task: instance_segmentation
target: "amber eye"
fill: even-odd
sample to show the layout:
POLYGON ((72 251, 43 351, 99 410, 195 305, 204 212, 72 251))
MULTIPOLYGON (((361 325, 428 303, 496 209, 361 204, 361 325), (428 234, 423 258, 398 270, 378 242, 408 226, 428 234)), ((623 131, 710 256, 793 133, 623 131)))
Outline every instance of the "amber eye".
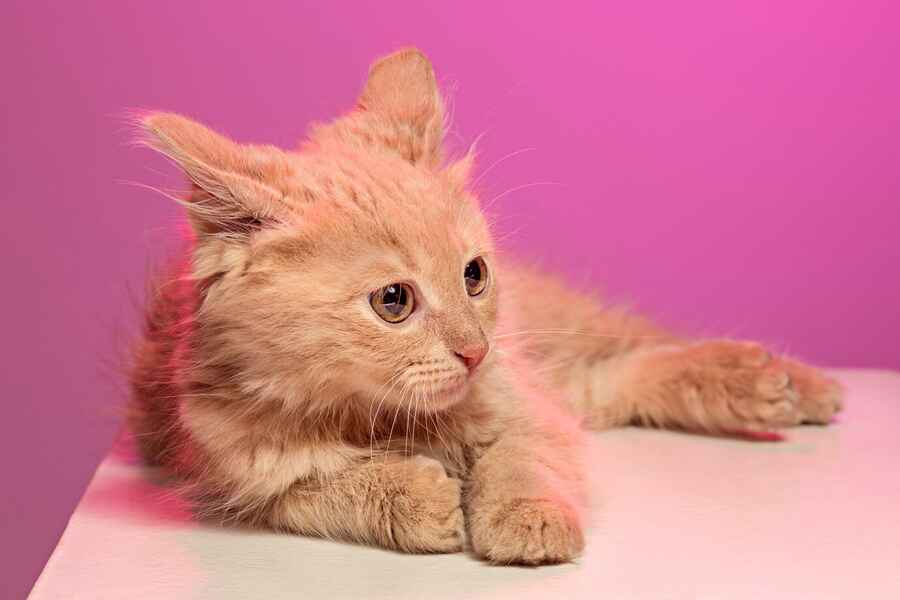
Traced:
POLYGON ((370 303, 374 311, 384 320, 391 323, 399 323, 407 319, 414 309, 414 292, 409 285, 402 283, 393 283, 372 293, 370 297, 370 303))
POLYGON ((488 282, 488 273, 486 264, 482 258, 478 257, 469 262, 466 266, 464 272, 465 283, 467 291, 470 296, 476 296, 482 293, 486 287, 488 282))

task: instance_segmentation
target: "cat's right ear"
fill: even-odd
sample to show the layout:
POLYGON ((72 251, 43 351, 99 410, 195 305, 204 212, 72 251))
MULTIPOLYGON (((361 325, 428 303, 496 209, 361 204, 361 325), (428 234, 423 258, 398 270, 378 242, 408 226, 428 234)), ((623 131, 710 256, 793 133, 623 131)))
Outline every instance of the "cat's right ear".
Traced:
POLYGON ((286 153, 274 147, 238 144, 192 120, 174 113, 152 113, 139 116, 138 123, 143 133, 141 141, 165 155, 179 165, 192 183, 192 193, 185 203, 194 231, 200 235, 224 234, 231 239, 244 237, 268 223, 290 220, 296 212, 287 201, 283 183, 291 172, 291 163, 286 153))

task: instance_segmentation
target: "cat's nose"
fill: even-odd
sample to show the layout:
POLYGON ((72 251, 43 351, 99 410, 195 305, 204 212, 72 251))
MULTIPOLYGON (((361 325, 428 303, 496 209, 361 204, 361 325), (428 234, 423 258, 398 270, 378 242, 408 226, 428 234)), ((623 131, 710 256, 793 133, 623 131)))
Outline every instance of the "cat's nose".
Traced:
POLYGON ((474 344, 465 347, 458 351, 455 351, 455 355, 466 365, 467 369, 471 372, 481 363, 487 354, 489 349, 488 344, 474 344))

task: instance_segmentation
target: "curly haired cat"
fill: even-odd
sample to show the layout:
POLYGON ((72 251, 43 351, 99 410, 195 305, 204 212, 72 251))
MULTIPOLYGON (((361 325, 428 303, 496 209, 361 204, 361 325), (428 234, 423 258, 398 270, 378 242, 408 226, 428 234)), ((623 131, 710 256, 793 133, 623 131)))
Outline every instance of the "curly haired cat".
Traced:
POLYGON ((158 113, 140 119, 149 143, 181 166, 193 185, 185 204, 193 235, 183 263, 155 286, 132 376, 133 396, 129 420, 145 458, 177 476, 201 512, 297 533, 349 540, 412 552, 456 552, 466 543, 476 555, 494 563, 540 564, 572 560, 583 550, 581 511, 584 503, 581 424, 593 429, 634 424, 712 432, 766 430, 804 423, 827 423, 841 405, 840 386, 815 369, 745 341, 684 341, 623 310, 608 308, 541 273, 500 257, 469 181, 472 156, 447 164, 442 157, 445 114, 431 65, 419 51, 406 48, 374 63, 355 109, 329 124, 315 126, 299 152, 258 145, 239 145, 181 116, 158 113))

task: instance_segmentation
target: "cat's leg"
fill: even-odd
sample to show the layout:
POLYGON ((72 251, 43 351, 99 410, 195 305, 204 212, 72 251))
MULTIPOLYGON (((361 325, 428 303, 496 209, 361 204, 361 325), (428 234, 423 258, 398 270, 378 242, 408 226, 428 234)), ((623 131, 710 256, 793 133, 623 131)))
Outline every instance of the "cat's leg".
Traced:
POLYGON ((464 505, 471 548, 479 556, 496 564, 544 564, 566 562, 579 556, 584 546, 580 512, 584 502, 581 450, 582 433, 574 420, 565 422, 543 415, 532 431, 522 428, 511 428, 482 451, 470 469, 464 495, 464 505))
POLYGON ((265 507, 265 521, 274 528, 305 534, 375 545, 408 552, 455 552, 461 550, 464 537, 464 521, 460 503, 461 481, 448 477, 441 462, 421 456, 406 458, 388 456, 365 461, 322 481, 305 480, 296 482, 265 507))
POLYGON ((511 306, 517 325, 509 332, 501 332, 497 339, 501 348, 506 345, 529 356, 549 383, 564 394, 591 430, 635 423, 715 432, 782 427, 802 422, 825 423, 841 408, 841 386, 814 367, 783 357, 775 357, 757 344, 734 341, 686 341, 625 310, 604 306, 600 301, 536 270, 512 266, 510 273, 511 306))
POLYGON ((711 432, 728 432, 769 430, 805 423, 827 423, 841 407, 841 389, 838 383, 815 368, 789 358, 774 356, 758 343, 727 340, 713 340, 665 345, 644 345, 604 361, 585 375, 586 397, 581 406, 589 424, 599 428, 630 423, 711 432))
POLYGON ((410 552, 451 552, 460 551, 464 537, 464 521, 461 505, 461 480, 449 476, 442 462, 421 455, 411 456, 310 436, 296 436, 281 423, 282 412, 246 414, 244 403, 227 403, 219 399, 198 397, 182 408, 181 416, 188 429, 193 467, 186 479, 202 513, 292 532, 369 544, 410 552))

